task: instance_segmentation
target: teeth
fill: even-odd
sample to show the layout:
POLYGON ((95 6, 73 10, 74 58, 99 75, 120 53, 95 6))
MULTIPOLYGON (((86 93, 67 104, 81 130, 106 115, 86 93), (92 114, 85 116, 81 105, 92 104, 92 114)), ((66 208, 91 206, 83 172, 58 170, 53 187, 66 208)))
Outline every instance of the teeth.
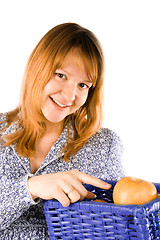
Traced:
POLYGON ((57 100, 53 99, 54 102, 61 107, 67 107, 69 105, 64 105, 58 102, 57 100))

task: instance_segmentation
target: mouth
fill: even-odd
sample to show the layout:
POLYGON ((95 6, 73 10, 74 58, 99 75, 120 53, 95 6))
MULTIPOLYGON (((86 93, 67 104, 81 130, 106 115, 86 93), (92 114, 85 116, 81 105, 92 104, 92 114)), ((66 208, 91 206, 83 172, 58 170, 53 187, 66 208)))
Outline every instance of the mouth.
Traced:
POLYGON ((52 101, 57 105, 62 108, 70 107, 72 105, 65 105, 61 103, 49 96, 52 101))

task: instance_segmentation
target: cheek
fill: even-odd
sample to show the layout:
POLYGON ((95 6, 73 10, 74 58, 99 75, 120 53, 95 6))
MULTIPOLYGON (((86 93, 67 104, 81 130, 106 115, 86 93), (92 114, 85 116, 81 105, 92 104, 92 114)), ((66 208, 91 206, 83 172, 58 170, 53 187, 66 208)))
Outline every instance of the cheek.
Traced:
POLYGON ((45 85, 45 86, 43 90, 42 91, 42 103, 44 103, 47 99, 48 97, 51 93, 51 91, 53 88, 54 87, 51 80, 45 85))
POLYGON ((52 90, 52 81, 50 80, 45 86, 43 90, 44 94, 48 94, 50 90, 51 88, 52 90))
POLYGON ((80 106, 84 105, 88 97, 88 93, 81 95, 81 97, 79 97, 78 101, 79 99, 78 103, 79 101, 79 106, 80 106))

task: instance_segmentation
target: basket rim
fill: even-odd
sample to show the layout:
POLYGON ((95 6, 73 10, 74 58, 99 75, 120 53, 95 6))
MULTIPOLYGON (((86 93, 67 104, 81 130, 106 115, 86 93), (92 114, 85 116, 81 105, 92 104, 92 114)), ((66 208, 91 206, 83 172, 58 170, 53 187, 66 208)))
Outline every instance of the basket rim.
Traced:
POLYGON ((98 210, 96 211, 105 212, 110 212, 113 214, 117 214, 138 216, 136 215, 144 213, 148 215, 148 214, 159 210, 160 208, 160 197, 159 199, 155 199, 145 204, 139 205, 125 205, 110 203, 97 202, 89 201, 78 201, 74 203, 71 203, 68 207, 64 207, 61 203, 56 200, 49 200, 43 201, 43 206, 46 212, 50 210, 47 209, 52 208, 59 209, 60 212, 62 209, 67 211, 69 210, 73 211, 76 210, 84 212, 89 211, 87 212, 98 210))

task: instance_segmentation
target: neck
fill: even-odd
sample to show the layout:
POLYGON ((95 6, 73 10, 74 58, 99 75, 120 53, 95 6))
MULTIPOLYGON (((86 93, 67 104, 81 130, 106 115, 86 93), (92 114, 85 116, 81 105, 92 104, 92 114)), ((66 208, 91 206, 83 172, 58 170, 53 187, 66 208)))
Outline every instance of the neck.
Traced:
POLYGON ((62 133, 64 126, 64 121, 56 123, 46 122, 46 130, 45 135, 50 136, 60 136, 61 132, 62 133))

